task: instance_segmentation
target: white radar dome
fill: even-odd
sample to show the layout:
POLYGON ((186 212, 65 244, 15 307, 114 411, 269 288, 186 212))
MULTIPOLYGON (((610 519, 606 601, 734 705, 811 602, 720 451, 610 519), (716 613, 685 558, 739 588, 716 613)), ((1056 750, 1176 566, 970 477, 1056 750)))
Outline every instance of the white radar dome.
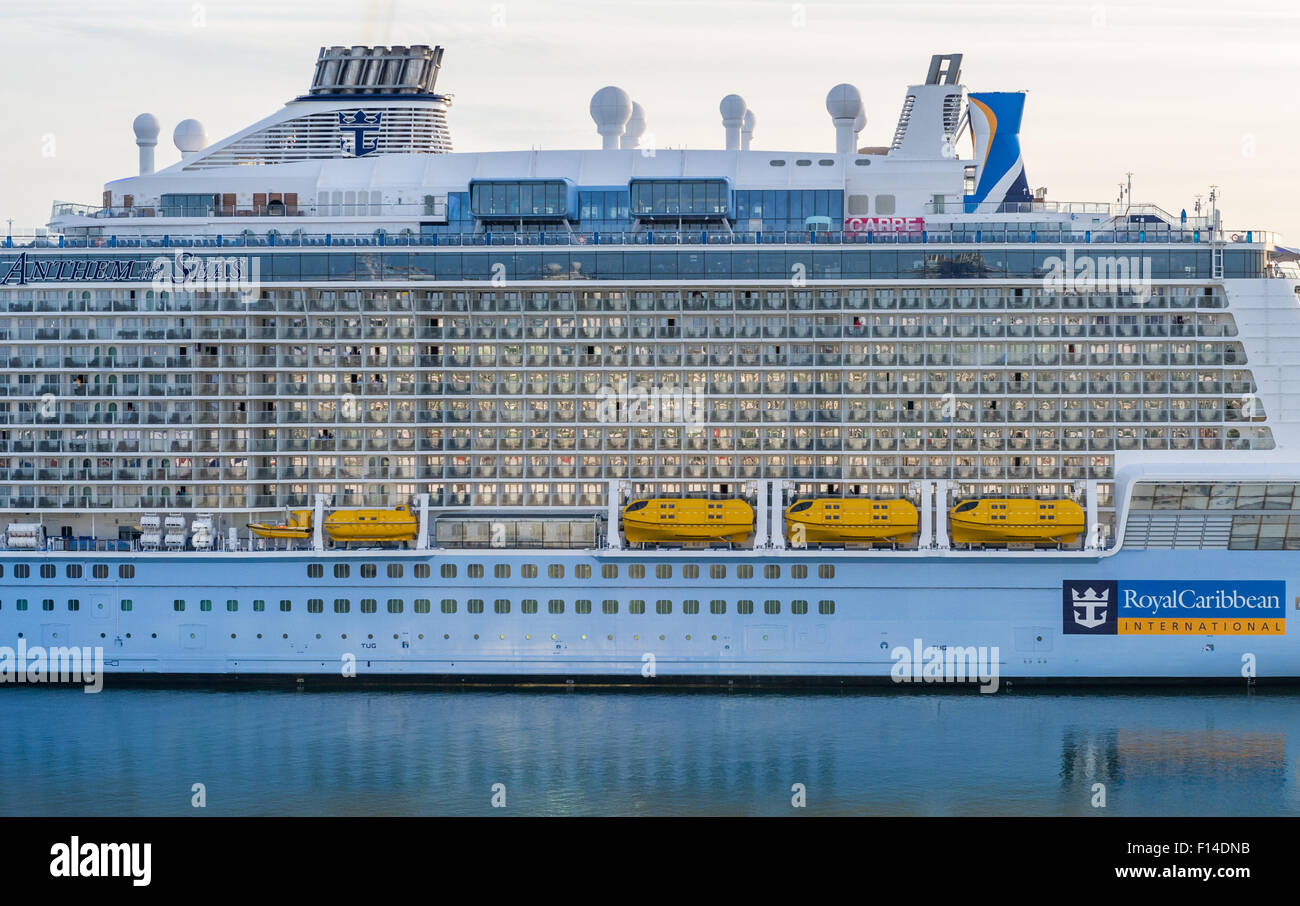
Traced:
POLYGON ((134 119, 132 127, 137 140, 148 141, 155 141, 160 133, 160 123, 156 116, 150 113, 142 113, 134 119))
POLYGON ((183 153, 192 153, 203 149, 208 143, 206 130, 202 123, 195 119, 187 119, 180 122, 174 130, 173 139, 176 147, 183 153))
POLYGON ((826 109, 832 118, 854 120, 864 106, 859 91, 853 85, 842 83, 832 88, 826 97, 826 109))

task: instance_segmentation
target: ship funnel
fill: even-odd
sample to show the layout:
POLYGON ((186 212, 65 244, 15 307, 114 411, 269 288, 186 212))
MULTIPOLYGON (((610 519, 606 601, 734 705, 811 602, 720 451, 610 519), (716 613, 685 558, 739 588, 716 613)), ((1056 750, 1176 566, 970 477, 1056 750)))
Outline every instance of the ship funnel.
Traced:
POLYGON ((756 123, 756 116, 752 110, 746 110, 743 120, 741 132, 741 150, 749 151, 756 123))
POLYGON ((602 139, 602 150, 615 150, 619 148, 620 139, 633 112, 632 102, 626 92, 616 86, 606 86, 597 91, 592 97, 589 107, 590 114, 602 139))
POLYGON ((725 144, 726 150, 741 150, 741 136, 747 105, 743 97, 736 94, 729 94, 722 99, 719 107, 725 131, 725 144))
POLYGON ((832 119, 836 134, 836 154, 852 154, 856 149, 856 137, 855 124, 864 107, 859 91, 853 85, 842 83, 831 89, 826 98, 826 108, 832 119))
POLYGON ((139 175, 144 176, 153 174, 155 170, 155 150, 160 132, 160 125, 158 120, 152 113, 143 113, 136 117, 133 123, 133 128, 137 145, 139 150, 139 175))
POLYGON ((638 103, 633 102, 631 115, 625 124, 625 128, 620 140, 620 147, 624 149, 634 149, 639 146, 641 136, 646 132, 647 124, 644 108, 638 103))

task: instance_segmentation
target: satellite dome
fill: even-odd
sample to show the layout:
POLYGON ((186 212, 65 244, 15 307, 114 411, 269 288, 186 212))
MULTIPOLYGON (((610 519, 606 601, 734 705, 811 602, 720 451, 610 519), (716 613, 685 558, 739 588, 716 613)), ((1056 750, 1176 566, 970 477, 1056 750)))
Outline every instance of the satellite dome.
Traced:
POLYGON ((620 130, 632 114, 632 102, 625 91, 615 86, 605 86, 596 92, 592 97, 589 108, 591 116, 600 132, 606 129, 620 130))
POLYGON ((160 133, 160 122, 152 113, 142 113, 134 119, 132 127, 137 141, 155 141, 160 133))
POLYGON ((625 134, 633 139, 638 138, 646 132, 647 124, 644 108, 638 102, 632 102, 631 109, 631 114, 625 125, 625 134))
POLYGON ((853 85, 842 83, 832 88, 826 97, 826 107, 827 111, 833 119, 844 119, 855 120, 863 106, 859 91, 853 85))
POLYGON ((744 98, 736 94, 729 94, 722 99, 719 109, 724 121, 735 120, 742 121, 748 108, 744 98))
POLYGON ((203 149, 207 145, 208 140, 205 128, 197 119, 187 119, 180 122, 174 130, 173 139, 176 147, 183 153, 192 153, 203 149))

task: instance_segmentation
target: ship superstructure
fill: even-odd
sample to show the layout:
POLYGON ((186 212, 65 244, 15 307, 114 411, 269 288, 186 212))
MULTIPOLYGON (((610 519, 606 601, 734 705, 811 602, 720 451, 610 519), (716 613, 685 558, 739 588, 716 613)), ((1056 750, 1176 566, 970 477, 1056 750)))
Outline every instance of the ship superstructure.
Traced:
MULTIPOLYGON (((1300 355, 1296 272, 1269 232, 1224 227, 1216 204, 1173 215, 1151 205, 1054 202, 1028 181, 1018 141, 1024 92, 966 92, 957 55, 934 56, 924 83, 909 87, 889 144, 862 146, 867 114, 851 84, 828 93, 834 151, 768 151, 753 147, 756 116, 737 94, 722 99, 723 150, 642 147, 647 113, 614 86, 591 98, 600 150, 452 152, 445 95, 435 93, 441 47, 322 48, 310 91, 251 127, 212 145, 192 119, 175 129, 180 162, 156 170, 157 119, 137 117, 140 174, 106 184, 101 206, 56 204, 47 237, 0 248, 0 350, 8 356, 0 461, 9 550, 67 580, 78 550, 123 581, 155 566, 158 595, 174 567, 240 558, 298 614, 283 561, 344 580, 355 556, 394 579, 438 573, 453 586, 467 577, 509 588, 512 558, 540 549, 562 559, 518 565, 524 579, 548 568, 558 590, 595 575, 636 580, 578 608, 618 624, 647 569, 693 582, 703 564, 726 594, 702 605, 718 616, 755 612, 735 580, 757 572, 775 583, 759 611, 804 614, 781 583, 822 576, 821 638, 849 598, 884 593, 869 576, 890 576, 891 601, 916 600, 934 636, 966 625, 923 606, 926 575, 946 590, 1003 571, 1041 652, 1032 588, 1056 587, 1051 621, 1106 609, 1071 583, 1119 562, 1132 582, 1188 578, 1193 557, 1214 550, 1222 582, 1264 577, 1286 586, 1275 552, 1300 548, 1298 396, 1286 373, 1300 355), (484 549, 505 560, 460 562, 484 549)), ((495 612, 510 635, 512 599, 448 591, 442 614, 495 612)), ((817 665, 785 668, 740 661, 732 673, 852 675, 875 668, 817 665)), ((430 612, 428 589, 418 603, 388 598, 392 637, 410 650, 409 612, 430 612)), ((680 589, 653 603, 660 614, 705 612, 680 589)), ((1300 657, 1278 638, 1285 673, 1300 675, 1300 657)), ((190 625, 182 598, 163 622, 190 625)), ((527 675, 538 665, 524 656, 502 672, 527 675)), ((100 600, 121 619, 124 593, 100 600)), ((691 669, 709 675, 719 668, 705 655, 691 669)))

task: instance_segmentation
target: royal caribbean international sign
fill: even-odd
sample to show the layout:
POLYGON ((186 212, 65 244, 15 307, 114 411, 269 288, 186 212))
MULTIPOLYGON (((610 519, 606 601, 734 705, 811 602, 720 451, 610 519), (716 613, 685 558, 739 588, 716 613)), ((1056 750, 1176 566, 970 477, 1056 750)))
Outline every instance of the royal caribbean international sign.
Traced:
POLYGON ((1063 580, 1063 633, 1081 635, 1285 635, 1285 581, 1255 580, 1063 580))

